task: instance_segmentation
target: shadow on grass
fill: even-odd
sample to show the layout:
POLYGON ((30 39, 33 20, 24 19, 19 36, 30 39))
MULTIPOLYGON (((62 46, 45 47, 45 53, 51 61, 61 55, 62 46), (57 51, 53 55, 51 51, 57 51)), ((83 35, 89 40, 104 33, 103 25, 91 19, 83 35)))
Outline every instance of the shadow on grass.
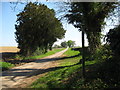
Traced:
MULTIPOLYGON (((15 81, 15 78, 18 77, 24 77, 22 76, 26 77, 30 77, 34 76, 48 72, 53 71, 67 67, 71 67, 79 64, 81 63, 75 63, 77 64, 66 66, 64 66, 54 67, 46 69, 31 69, 33 68, 27 69, 28 68, 24 69, 11 69, 7 71, 2 72, 2 76, 13 76, 9 78, 11 79, 9 80, 15 81)), ((79 54, 77 55, 72 56, 68 57, 56 58, 47 59, 37 60, 35 62, 39 63, 52 61, 66 59, 77 57, 79 56, 79 54)))
POLYGON ((0 52, 0 57, 1 55, 3 59, 10 58, 16 55, 17 54, 19 53, 16 52, 2 52, 1 54, 0 52))
POLYGON ((72 58, 80 56, 80 54, 79 54, 77 55, 76 55, 68 57, 63 57, 59 58, 61 57, 55 58, 47 58, 43 59, 45 58, 41 59, 33 59, 19 60, 4 60, 4 61, 12 64, 16 64, 25 63, 34 62, 38 63, 49 62, 59 60, 72 58))
POLYGON ((67 67, 71 67, 77 65, 79 65, 79 63, 75 63, 77 64, 66 66, 54 67, 46 69, 12 69, 8 71, 4 71, 2 74, 2 76, 13 76, 9 78, 11 79, 9 80, 16 81, 14 79, 19 76, 20 77, 24 76, 28 78, 29 77, 35 76, 41 74, 48 72, 53 71, 67 67))

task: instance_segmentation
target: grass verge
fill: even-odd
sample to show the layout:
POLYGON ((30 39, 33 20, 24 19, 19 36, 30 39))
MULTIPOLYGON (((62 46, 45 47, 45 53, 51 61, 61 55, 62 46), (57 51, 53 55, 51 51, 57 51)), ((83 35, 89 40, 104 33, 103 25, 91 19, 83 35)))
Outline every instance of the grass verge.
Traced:
MULTIPOLYGON (((71 82, 70 77, 71 79, 74 74, 75 73, 81 69, 82 65, 80 63, 79 65, 79 60, 83 57, 81 57, 79 52, 77 51, 72 51, 70 48, 68 51, 63 54, 67 57, 61 59, 61 60, 58 61, 59 65, 59 66, 53 69, 54 70, 50 72, 46 75, 40 78, 33 83, 28 87, 35 88, 67 88, 71 87, 71 83, 69 82, 71 82)), ((91 65, 97 62, 93 61, 88 61, 87 60, 86 65, 91 65)), ((72 84, 74 80, 74 79, 73 77, 72 84)))
POLYGON ((99 57, 95 56, 98 58, 92 58, 95 60, 90 61, 86 61, 85 63, 86 75, 84 79, 82 77, 82 65, 79 63, 78 63, 81 57, 77 51, 72 51, 69 49, 68 51, 63 54, 67 57, 65 57, 58 61, 59 62, 59 66, 55 68, 50 72, 49 72, 44 76, 40 78, 30 85, 29 87, 34 88, 47 88, 48 90, 52 88, 62 88, 71 89, 71 88, 79 90, 83 89, 92 90, 103 90, 107 88, 107 89, 111 88, 112 89, 120 88, 120 75, 119 71, 120 69, 119 67, 120 63, 118 63, 119 59, 117 58, 107 58, 107 55, 104 59, 104 53, 100 59, 100 54, 99 57))
POLYGON ((66 48, 62 48, 58 49, 55 49, 51 51, 48 51, 47 53, 37 56, 25 57, 18 55, 17 55, 13 58, 11 58, 3 60, 4 62, 1 61, 0 64, 0 66, 3 71, 15 66, 24 65, 22 64, 28 63, 34 61, 34 59, 37 59, 45 57, 56 53, 65 49, 66 48))
POLYGON ((56 53, 65 49, 66 48, 61 48, 59 49, 55 49, 51 51, 48 51, 47 53, 35 56, 24 57, 19 55, 17 55, 16 54, 15 59, 25 59, 23 60, 30 59, 37 59, 45 57, 56 53))
POLYGON ((0 62, 0 69, 3 69, 1 70, 0 71, 7 70, 12 67, 14 67, 14 64, 13 64, 6 62, 0 62))

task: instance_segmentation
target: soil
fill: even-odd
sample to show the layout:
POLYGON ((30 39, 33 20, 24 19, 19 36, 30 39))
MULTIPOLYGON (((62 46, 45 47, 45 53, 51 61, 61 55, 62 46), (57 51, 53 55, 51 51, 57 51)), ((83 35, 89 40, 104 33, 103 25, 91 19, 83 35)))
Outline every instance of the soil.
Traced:
POLYGON ((0 77, 2 80, 2 88, 22 88, 26 87, 36 80, 37 79, 41 77, 42 76, 43 76, 50 71, 54 70, 50 68, 54 68, 58 65, 57 60, 60 60, 60 58, 65 51, 67 51, 68 47, 67 49, 61 51, 53 55, 48 56, 44 58, 35 60, 29 63, 27 63, 23 65, 15 67, 9 70, 5 71, 2 72, 2 77, 0 77))

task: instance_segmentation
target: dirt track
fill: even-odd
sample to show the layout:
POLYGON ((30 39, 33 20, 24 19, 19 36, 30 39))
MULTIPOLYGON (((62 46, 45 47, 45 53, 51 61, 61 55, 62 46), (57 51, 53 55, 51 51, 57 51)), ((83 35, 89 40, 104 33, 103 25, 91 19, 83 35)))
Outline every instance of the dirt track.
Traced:
POLYGON ((40 59, 30 63, 25 64, 21 66, 15 67, 7 71, 2 72, 2 77, 0 77, 2 80, 2 88, 21 88, 25 87, 30 84, 34 81, 41 76, 42 76, 49 71, 50 71, 50 68, 57 66, 56 60, 60 59, 59 58, 64 52, 68 50, 68 48, 66 49, 61 51, 53 55, 48 56, 44 58, 40 59))

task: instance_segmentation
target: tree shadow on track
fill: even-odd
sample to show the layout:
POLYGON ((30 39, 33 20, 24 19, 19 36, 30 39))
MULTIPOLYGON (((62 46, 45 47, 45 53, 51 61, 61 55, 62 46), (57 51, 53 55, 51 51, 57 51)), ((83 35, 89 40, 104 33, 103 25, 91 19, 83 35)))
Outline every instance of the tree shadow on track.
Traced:
POLYGON ((80 54, 78 54, 73 56, 67 57, 63 57, 51 58, 39 59, 33 62, 39 63, 48 62, 55 61, 59 60, 68 59, 80 56, 80 54))
MULTIPOLYGON (((77 64, 66 66, 64 66, 54 67, 46 69, 31 69, 33 68, 26 69, 28 68, 24 69, 11 69, 7 71, 4 71, 2 74, 2 76, 11 76, 9 79, 13 81, 15 81, 15 78, 18 77, 22 77, 23 76, 27 78, 30 77, 34 76, 48 72, 53 71, 67 67, 69 67, 80 64, 81 63, 75 63, 77 64)), ((36 60, 35 62, 40 63, 54 61, 66 59, 77 57, 80 56, 78 55, 80 54, 68 57, 57 58, 43 59, 36 60)))

